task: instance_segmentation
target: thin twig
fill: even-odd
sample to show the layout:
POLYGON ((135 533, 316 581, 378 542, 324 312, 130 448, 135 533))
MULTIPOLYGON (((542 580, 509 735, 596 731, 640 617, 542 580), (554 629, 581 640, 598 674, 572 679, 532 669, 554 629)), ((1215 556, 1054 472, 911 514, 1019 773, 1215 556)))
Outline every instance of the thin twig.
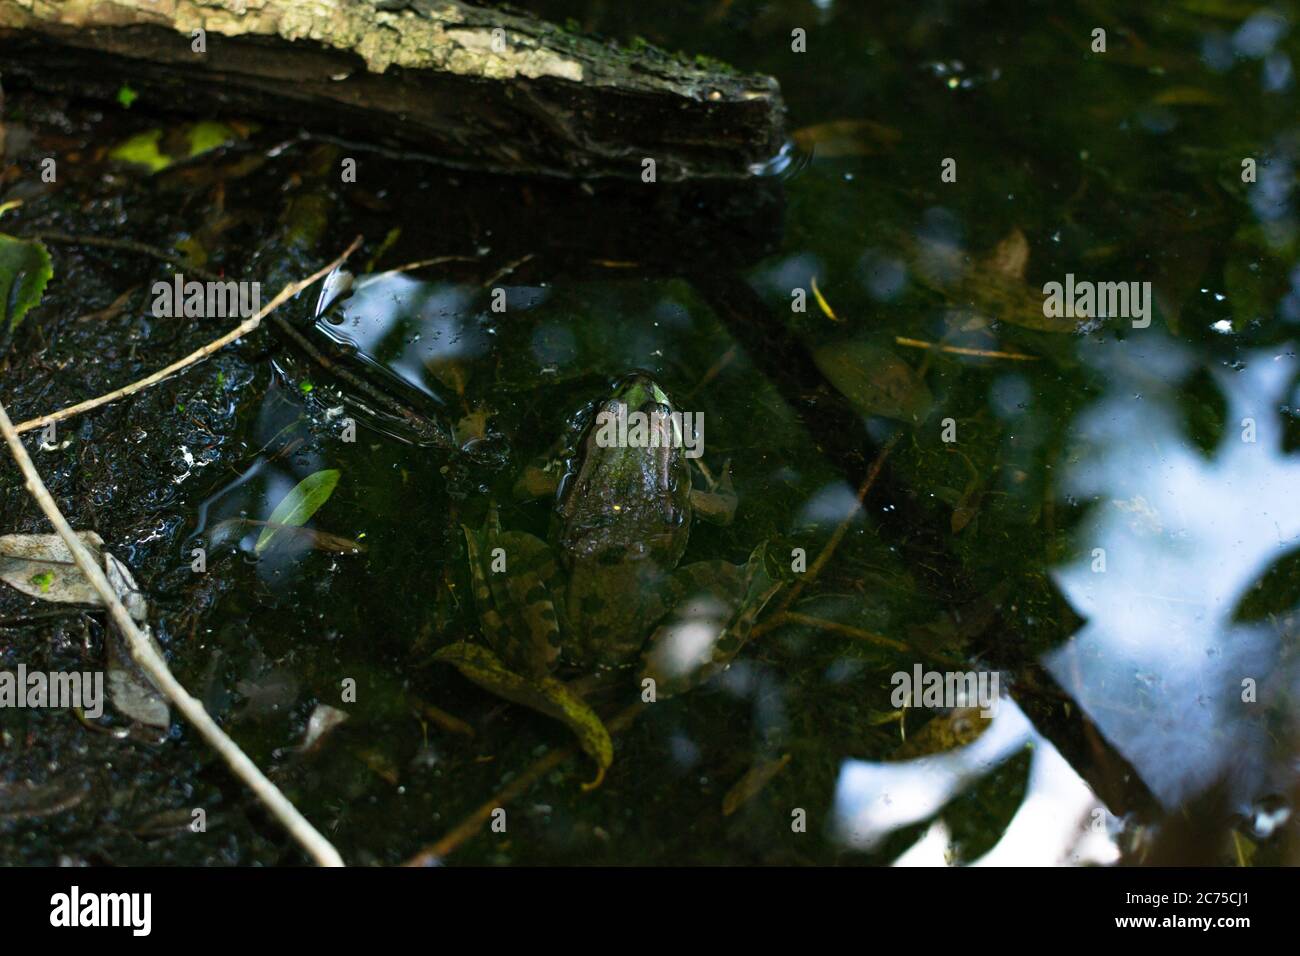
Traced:
POLYGON ((789 611, 785 611, 772 619, 772 627, 777 627, 785 623, 799 624, 849 636, 879 646, 904 653, 912 651, 911 646, 904 642, 857 627, 830 620, 789 611))
POLYGON ((856 493, 856 508, 836 528, 827 544, 823 548, 808 570, 792 588, 769 618, 754 627, 751 636, 757 636, 774 628, 808 584, 816 580, 820 572, 833 555, 855 517, 870 489, 878 477, 888 456, 899 439, 899 433, 895 433, 880 450, 856 493))
POLYGON ((530 253, 505 265, 490 277, 482 283, 482 288, 488 288, 494 285, 500 280, 511 274, 520 266, 528 262, 534 258, 535 253, 530 253))
POLYGON ((354 289, 359 290, 369 285, 394 275, 434 265, 456 262, 479 262, 479 257, 456 255, 446 255, 406 263, 362 278, 355 283, 354 289))
POLYGON ((113 620, 125 638, 135 661, 159 689, 190 722, 288 831, 319 864, 325 866, 344 866, 343 861, 337 850, 301 814, 276 786, 268 780, 236 743, 221 730, 199 701, 192 697, 172 674, 167 664, 132 618, 95 559, 67 522, 44 484, 5 409, 0 402, 0 429, 25 480, 27 489, 68 548, 75 562, 105 604, 113 620))
POLYGON ((308 277, 288 285, 265 306, 234 329, 164 368, 138 381, 110 393, 69 406, 55 412, 22 422, 15 428, 19 433, 42 427, 50 423, 68 418, 143 390, 198 362, 234 341, 256 329, 266 315, 334 269, 349 257, 361 245, 362 237, 358 235, 349 247, 336 259, 308 277))
POLYGON ((949 345, 941 343, 937 344, 922 340, 906 337, 896 336, 895 340, 897 344, 915 348, 934 349, 945 353, 997 359, 1002 359, 1024 361, 1037 361, 1039 357, 1022 353, 997 350, 989 350, 949 345))

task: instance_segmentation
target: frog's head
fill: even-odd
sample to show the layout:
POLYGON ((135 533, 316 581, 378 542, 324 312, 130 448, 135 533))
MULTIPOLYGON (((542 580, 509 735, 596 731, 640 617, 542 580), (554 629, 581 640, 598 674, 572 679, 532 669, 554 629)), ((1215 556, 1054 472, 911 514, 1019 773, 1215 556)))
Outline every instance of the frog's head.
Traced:
POLYGON ((597 406, 581 441, 571 476, 562 486, 557 504, 563 550, 572 557, 598 557, 615 561, 651 555, 671 567, 680 556, 689 533, 691 479, 688 461, 683 457, 680 419, 672 417, 673 405, 665 392, 647 373, 637 371, 618 380, 609 396, 597 406))
POLYGON ((630 410, 649 410, 647 406, 655 404, 663 406, 665 410, 671 411, 672 405, 667 395, 648 373, 637 371, 624 376, 615 383, 612 394, 605 404, 606 409, 611 408, 616 411, 620 404, 630 410))

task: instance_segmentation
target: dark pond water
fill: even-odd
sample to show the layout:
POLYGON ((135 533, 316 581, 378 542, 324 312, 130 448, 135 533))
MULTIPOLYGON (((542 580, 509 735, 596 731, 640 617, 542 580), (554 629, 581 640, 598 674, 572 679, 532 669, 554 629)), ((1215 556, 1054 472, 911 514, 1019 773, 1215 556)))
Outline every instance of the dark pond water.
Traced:
MULTIPOLYGON (((66 423, 36 461, 75 526, 93 528, 137 576, 174 671, 353 863, 399 863, 439 840, 449 863, 1295 863, 1300 507, 1300 268, 1297 263, 1297 11, 1226 0, 1089 5, 1086 14, 1050 4, 687 2, 666 9, 592 2, 531 3, 536 12, 632 44, 635 37, 778 77, 789 109, 790 148, 755 182, 706 186, 553 183, 492 178, 232 117, 180 117, 143 98, 127 109, 6 88, 7 155, 0 179, 4 231, 124 238, 184 253, 183 267, 262 281, 264 299, 364 237, 338 293, 306 292, 281 310, 331 368, 270 327, 139 396, 66 423), (706 474, 731 473, 740 504, 730 526, 693 525, 684 562, 742 563, 761 542, 784 585, 729 668, 700 688, 643 706, 635 670, 605 676, 588 700, 614 728, 615 756, 601 787, 563 725, 479 689, 433 655, 456 640, 481 641, 461 526, 480 527, 493 500, 504 528, 547 537, 550 505, 511 494, 521 471, 630 369, 650 371, 679 409, 703 414, 706 474), (338 485, 306 527, 260 549, 264 521, 303 478, 331 469, 338 485), (967 676, 988 698, 899 698, 904 678, 967 676), (303 737, 323 704, 348 718, 307 749, 303 737), (456 827, 499 804, 506 832, 456 827), (1081 308, 1052 315, 1049 282, 1081 308), (39 157, 59 159, 57 183, 40 183, 39 157), (1110 307, 1074 297, 1112 282, 1110 307), (346 158, 358 160, 358 182, 338 182, 346 158)), ((94 730, 62 711, 0 711, 0 862, 287 863, 302 857, 185 725, 147 733, 112 708, 94 730), (185 828, 197 806, 208 814, 205 835, 185 828)), ((156 319, 147 290, 176 269, 127 249, 51 242, 56 277, 0 359, 5 404, 19 421, 131 381, 214 338, 228 323, 156 319)), ((101 616, 5 592, 0 598, 0 664, 49 670, 100 667, 112 643, 101 616)), ((0 533, 45 531, 13 468, 0 471, 0 533)))

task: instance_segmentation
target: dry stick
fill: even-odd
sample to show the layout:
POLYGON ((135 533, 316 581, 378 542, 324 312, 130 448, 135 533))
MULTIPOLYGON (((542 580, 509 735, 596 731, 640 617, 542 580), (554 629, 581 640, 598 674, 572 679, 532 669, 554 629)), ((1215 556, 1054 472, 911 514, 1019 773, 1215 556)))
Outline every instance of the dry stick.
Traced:
POLYGON ((44 484, 5 409, 0 402, 0 429, 25 480, 26 487, 68 548, 76 564, 106 605, 114 622, 126 639, 134 660, 162 692, 191 723, 289 832, 321 866, 344 866, 343 860, 335 848, 301 814, 274 784, 268 780, 232 739, 225 734, 196 699, 191 696, 172 674, 166 662, 153 648, 118 597, 103 571, 64 517, 44 484))
POLYGON ((284 302, 336 268, 361 245, 362 237, 358 235, 347 249, 335 260, 308 277, 288 285, 265 306, 234 329, 181 359, 140 380, 108 394, 84 401, 49 414, 25 421, 16 426, 16 431, 20 433, 71 417, 143 390, 198 362, 232 342, 256 329, 263 318, 284 302))

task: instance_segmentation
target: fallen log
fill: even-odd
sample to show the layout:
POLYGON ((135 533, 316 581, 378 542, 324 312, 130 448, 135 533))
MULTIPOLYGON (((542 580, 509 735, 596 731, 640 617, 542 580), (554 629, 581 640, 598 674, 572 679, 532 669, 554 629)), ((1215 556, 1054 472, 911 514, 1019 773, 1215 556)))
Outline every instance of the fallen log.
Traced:
POLYGON ((771 77, 742 74, 710 61, 690 61, 644 45, 630 51, 523 14, 447 0, 285 0, 258 5, 242 0, 5 0, 0 9, 0 79, 72 95, 111 99, 125 81, 153 107, 192 113, 233 112, 398 146, 451 165, 495 172, 581 177, 642 177, 649 158, 658 181, 747 177, 782 149, 784 111, 778 85, 771 77))

